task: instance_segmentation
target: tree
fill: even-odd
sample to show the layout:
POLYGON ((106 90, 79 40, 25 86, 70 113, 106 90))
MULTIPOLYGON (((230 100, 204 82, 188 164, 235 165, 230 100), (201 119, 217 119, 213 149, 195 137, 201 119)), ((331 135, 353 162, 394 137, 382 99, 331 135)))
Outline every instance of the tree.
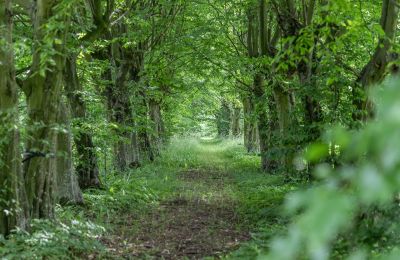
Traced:
POLYGON ((240 137, 241 133, 241 122, 240 124, 241 119, 241 115, 242 109, 239 105, 238 103, 234 102, 233 103, 231 114, 231 136, 235 138, 240 137))
POLYGON ((229 105, 227 101, 223 99, 221 103, 221 107, 220 108, 217 112, 216 117, 217 130, 218 136, 224 138, 229 137, 230 131, 230 126, 231 120, 230 115, 231 117, 231 111, 229 105))
POLYGON ((25 196, 23 182, 23 176, 21 170, 21 155, 19 147, 19 133, 17 124, 18 112, 17 106, 18 102, 18 91, 15 76, 14 58, 12 32, 13 27, 12 18, 12 8, 11 1, 8 0, 0 2, 0 95, 0 190, 0 235, 8 235, 12 229, 18 226, 26 226, 25 203, 25 196))
POLYGON ((92 188, 97 188, 101 185, 99 177, 98 161, 92 137, 88 131, 81 125, 87 116, 87 112, 86 105, 83 99, 81 91, 83 90, 79 80, 76 65, 76 56, 72 54, 66 60, 64 71, 65 90, 72 113, 72 117, 76 123, 77 132, 74 136, 74 141, 78 155, 78 161, 76 169, 79 179, 79 185, 81 189, 92 188))
POLYGON ((35 2, 34 11, 32 15, 32 21, 35 44, 33 48, 33 56, 30 76, 22 87, 26 96, 28 110, 29 124, 28 133, 29 137, 26 147, 26 152, 29 156, 24 163, 24 169, 25 183, 28 201, 30 218, 50 218, 54 216, 54 208, 56 201, 56 179, 57 175, 56 158, 56 134, 55 126, 57 123, 57 113, 60 107, 63 82, 63 72, 65 61, 64 52, 65 54, 64 46, 67 30, 66 25, 58 23, 56 27, 51 24, 59 22, 64 14, 59 8, 62 8, 61 1, 42 0, 35 2))
POLYGON ((392 48, 395 39, 397 28, 400 8, 397 0, 383 0, 382 5, 382 11, 380 21, 380 25, 382 29, 382 33, 377 46, 373 55, 369 61, 362 70, 357 80, 356 86, 354 88, 354 103, 357 109, 353 116, 355 120, 365 119, 372 116, 373 110, 373 106, 372 101, 367 99, 366 94, 372 86, 381 82, 387 73, 387 68, 389 64, 393 59, 390 52, 392 48), (362 96, 366 97, 362 98, 362 96))

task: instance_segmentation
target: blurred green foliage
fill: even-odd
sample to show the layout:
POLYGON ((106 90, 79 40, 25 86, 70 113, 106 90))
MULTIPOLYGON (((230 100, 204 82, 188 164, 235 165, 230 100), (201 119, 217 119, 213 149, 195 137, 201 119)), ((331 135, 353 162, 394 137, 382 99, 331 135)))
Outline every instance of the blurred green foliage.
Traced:
POLYGON ((377 88, 373 95, 377 111, 376 120, 367 123, 362 129, 355 131, 340 129, 330 131, 325 136, 324 140, 327 145, 311 145, 306 154, 309 159, 316 159, 317 155, 327 162, 319 164, 315 171, 315 175, 319 180, 311 188, 291 194, 287 199, 285 205, 286 213, 293 215, 292 221, 288 228, 287 235, 273 240, 270 252, 262 256, 261 259, 294 259, 300 257, 305 257, 311 259, 328 259, 333 256, 357 257, 351 259, 365 259, 378 256, 384 258, 397 255, 397 246, 400 241, 399 225, 396 219, 399 211, 398 196, 400 189, 400 138, 399 134, 400 124, 400 95, 398 79, 390 79, 381 88, 377 88), (333 164, 329 163, 328 157, 335 153, 339 159, 333 164), (335 143, 335 149, 331 149, 329 153, 320 147, 331 147, 335 143))

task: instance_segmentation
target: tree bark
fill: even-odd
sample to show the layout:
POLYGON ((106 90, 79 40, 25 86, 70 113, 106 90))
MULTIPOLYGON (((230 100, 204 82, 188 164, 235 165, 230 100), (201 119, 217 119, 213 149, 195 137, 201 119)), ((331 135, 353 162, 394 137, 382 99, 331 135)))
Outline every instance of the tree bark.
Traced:
MULTIPOLYGON (((291 170, 295 150, 294 149, 297 141, 293 138, 295 127, 293 122, 292 107, 294 102, 293 93, 285 90, 283 86, 278 83, 272 88, 279 120, 280 138, 280 152, 282 155, 282 165, 287 166, 286 172, 291 170)), ((317 2, 315 0, 305 1, 301 2, 301 12, 296 6, 295 1, 289 0, 280 2, 274 1, 274 6, 277 11, 277 22, 283 37, 294 37, 294 45, 298 44, 297 41, 303 27, 311 25, 315 11, 317 2), (301 18, 304 21, 300 22, 301 18)), ((313 45, 303 47, 308 50, 303 53, 297 53, 298 57, 303 57, 296 66, 290 65, 286 73, 290 79, 297 72, 301 86, 305 88, 312 88, 312 78, 315 68, 314 69, 315 49, 313 45)), ((319 130, 316 124, 322 121, 322 109, 317 99, 310 94, 313 91, 309 89, 303 98, 304 108, 304 120, 307 128, 310 128, 309 138, 308 142, 312 142, 319 137, 319 130)), ((285 44, 284 49, 292 48, 291 44, 285 44)), ((311 44, 315 45, 313 41, 311 44)))
POLYGON ((239 106, 235 105, 234 105, 232 109, 231 120, 231 131, 232 137, 236 138, 240 136, 241 134, 241 128, 240 124, 241 114, 241 109, 239 106))
POLYGON ((56 143, 57 151, 57 190, 58 196, 57 200, 63 204, 67 203, 78 204, 83 203, 83 196, 80 188, 78 183, 78 179, 73 165, 72 150, 72 140, 70 124, 70 113, 68 107, 62 102, 59 107, 58 116, 57 120, 59 125, 62 129, 57 132, 57 145, 56 143))
POLYGON ((230 117, 231 113, 229 105, 224 99, 221 103, 221 106, 219 110, 216 115, 217 132, 219 137, 224 138, 229 137, 230 125, 231 119, 230 117))
MULTIPOLYGON (((116 134, 119 140, 114 144, 115 158, 115 165, 118 170, 123 172, 130 168, 140 166, 139 155, 140 140, 143 136, 140 135, 138 128, 139 120, 135 120, 133 112, 133 105, 130 93, 133 94, 128 85, 128 80, 131 80, 134 84, 138 84, 140 80, 140 74, 143 63, 143 53, 134 49, 123 49, 119 42, 112 43, 112 45, 108 55, 111 56, 110 61, 114 66, 115 76, 113 76, 113 71, 109 68, 103 76, 109 83, 103 94, 107 100, 107 107, 109 115, 109 120, 117 125, 116 134)), ((145 140, 146 144, 150 142, 146 132, 145 140)), ((154 157, 152 152, 149 156, 153 161, 154 157)), ((145 114, 147 118, 147 109, 145 114)))
POLYGON ((56 42, 56 38, 65 40, 66 32, 53 31, 45 26, 54 15, 54 7, 58 5, 61 1, 47 0, 36 0, 32 19, 33 23, 35 44, 33 48, 33 60, 30 77, 24 86, 24 91, 26 95, 28 114, 28 134, 29 138, 26 145, 26 156, 24 166, 24 175, 26 179, 26 189, 29 207, 30 217, 35 218, 52 218, 54 215, 54 206, 56 202, 57 187, 56 182, 57 175, 56 144, 56 133, 54 129, 57 122, 57 113, 59 109, 63 78, 63 68, 65 63, 64 54, 64 45, 56 42), (45 59, 49 54, 47 48, 53 49, 48 60, 45 59), (45 56, 43 52, 47 52, 45 56))
POLYGON ((11 0, 0 1, 0 104, 0 199, 0 235, 8 236, 12 230, 17 227, 25 228, 27 224, 28 218, 26 215, 26 201, 23 183, 23 178, 21 170, 21 155, 19 147, 19 134, 17 125, 18 111, 18 99, 17 86, 15 80, 14 58, 12 36, 12 13, 11 0))
MULTIPOLYGON (((143 69, 144 63, 144 57, 143 53, 139 50, 131 50, 130 55, 130 79, 135 85, 134 94, 135 100, 131 102, 133 123, 134 129, 131 134, 131 140, 132 150, 134 151, 135 159, 131 166, 136 167, 141 165, 142 158, 148 157, 151 160, 155 160, 151 150, 151 146, 149 138, 147 134, 147 111, 148 111, 145 93, 141 88, 141 73, 143 69)), ((140 42, 138 49, 143 45, 140 42)))
POLYGON ((248 153, 257 153, 259 150, 258 126, 257 121, 257 117, 254 104, 254 99, 250 93, 243 96, 242 98, 244 118, 243 125, 243 131, 244 145, 246 148, 248 153))
POLYGON ((154 161, 156 155, 155 154, 154 148, 151 141, 151 126, 149 122, 149 102, 145 90, 141 89, 137 91, 138 96, 137 97, 137 101, 138 101, 135 105, 137 124, 137 133, 139 144, 139 150, 143 158, 147 158, 151 161, 154 161))
POLYGON ((383 0, 380 25, 385 34, 384 37, 379 40, 378 45, 373 56, 371 57, 370 61, 366 64, 357 80, 357 85, 353 88, 354 100, 354 104, 357 110, 353 115, 353 120, 364 120, 373 117, 374 104, 367 97, 370 87, 382 81, 387 73, 387 67, 391 60, 390 53, 397 29, 399 14, 399 7, 400 3, 396 0, 383 0))
MULTIPOLYGON (((117 69, 116 79, 114 84, 108 84, 106 90, 106 94, 110 121, 114 123, 119 127, 116 130, 118 138, 117 142, 114 144, 115 158, 115 165, 118 170, 122 172, 128 169, 130 164, 133 160, 131 145, 131 135, 134 127, 132 117, 131 106, 129 98, 129 92, 126 83, 129 67, 125 64, 121 64, 117 69)), ((109 78, 111 79, 111 70, 109 78)))
MULTIPOLYGON (((273 151, 276 150, 276 145, 274 136, 276 126, 273 121, 272 117, 277 111, 276 105, 279 104, 278 100, 273 101, 272 98, 267 96, 264 78, 268 71, 269 71, 265 65, 260 68, 262 71, 257 72, 254 78, 254 93, 257 100, 258 124, 260 144, 261 162, 261 169, 264 171, 276 169, 276 162, 273 151)), ((266 4, 265 0, 260 0, 258 9, 259 13, 258 18, 258 31, 255 32, 259 35, 259 55, 262 57, 272 56, 270 42, 267 29, 266 10, 266 4)))
POLYGON ((72 118, 77 131, 74 137, 74 141, 78 157, 76 168, 80 188, 84 189, 91 188, 99 188, 101 184, 99 176, 98 161, 91 134, 85 129, 82 123, 87 118, 86 105, 81 93, 83 89, 80 83, 76 67, 76 55, 71 55, 67 57, 64 76, 65 80, 65 85, 66 95, 71 108, 72 118))
POLYGON ((149 108, 150 118, 152 122, 152 129, 153 131, 151 137, 153 145, 154 148, 155 146, 155 151, 156 155, 159 155, 163 145, 165 141, 164 138, 164 131, 165 133, 164 123, 162 115, 160 102, 154 99, 155 98, 150 98, 149 103, 149 108))
POLYGON ((264 77, 261 73, 257 73, 254 78, 254 92, 256 96, 258 126, 259 142, 261 158, 261 169, 264 171, 271 170, 272 163, 270 157, 268 153, 269 148, 270 141, 269 143, 270 138, 269 119, 267 111, 268 100, 266 97, 264 81, 264 77))
MULTIPOLYGON (((255 86, 256 78, 254 78, 253 86, 249 88, 249 93, 244 98, 243 102, 244 106, 245 120, 244 122, 245 126, 245 144, 247 148, 248 152, 261 152, 260 127, 259 125, 261 124, 261 128, 265 126, 265 122, 260 122, 260 115, 258 114, 261 110, 257 108, 257 93, 255 93, 256 88, 255 86)), ((247 15, 248 21, 247 42, 247 46, 248 56, 251 58, 255 58, 259 57, 260 53, 259 46, 259 23, 257 19, 256 10, 258 10, 254 8, 250 8, 247 15)), ((261 132, 265 132, 264 130, 261 132)))
MULTIPOLYGON (((292 135, 295 134, 291 131, 292 129, 292 117, 291 119, 292 111, 292 106, 290 98, 290 94, 285 91, 283 87, 279 85, 275 85, 273 88, 273 96, 275 105, 274 108, 276 109, 279 126, 279 143, 280 147, 279 152, 281 159, 281 164, 285 170, 290 170, 293 162, 294 151, 292 147, 294 146, 292 135)), ((271 135, 272 133, 276 131, 272 131, 271 135)))

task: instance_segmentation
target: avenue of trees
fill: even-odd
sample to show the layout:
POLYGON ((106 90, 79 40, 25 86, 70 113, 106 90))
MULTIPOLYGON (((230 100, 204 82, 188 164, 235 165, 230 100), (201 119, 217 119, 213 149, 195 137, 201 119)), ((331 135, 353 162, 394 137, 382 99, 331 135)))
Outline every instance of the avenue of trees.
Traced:
MULTIPOLYGON (((396 0, 195 0, 0 0, 0 234, 6 237, 16 228, 28 229, 32 219, 54 219, 56 203, 84 203, 82 192, 87 189, 102 189, 102 176, 112 172, 123 173, 154 161, 171 138, 187 135, 211 135, 223 138, 241 138, 247 152, 261 156, 260 168, 267 174, 284 175, 287 181, 314 183, 319 182, 312 173, 321 162, 333 172, 348 162, 350 166, 370 154, 367 150, 347 162, 342 157, 342 144, 331 141, 326 143, 325 131, 338 126, 354 133, 365 131, 369 123, 377 118, 376 103, 368 94, 390 77, 395 77, 399 69, 399 18, 400 2, 396 0)), ((295 239, 321 244, 321 251, 310 251, 312 259, 324 259, 325 243, 329 243, 337 233, 328 231, 319 243, 310 236, 292 234, 286 241, 297 245, 287 259, 294 259, 301 243, 294 243, 295 239)), ((348 197, 342 195, 331 201, 346 210, 348 197)), ((354 206, 375 205, 376 200, 354 201, 354 206)), ((335 219, 328 218, 321 226, 329 221, 335 225, 335 219)), ((352 181, 345 179, 339 189, 352 181)), ((361 215, 375 214, 376 210, 361 215)), ((299 207, 296 212, 308 207, 299 207)))

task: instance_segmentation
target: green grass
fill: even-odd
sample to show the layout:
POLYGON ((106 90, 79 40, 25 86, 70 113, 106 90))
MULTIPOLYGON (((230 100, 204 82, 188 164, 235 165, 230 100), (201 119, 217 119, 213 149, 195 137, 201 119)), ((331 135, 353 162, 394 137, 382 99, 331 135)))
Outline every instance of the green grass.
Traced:
MULTIPOLYGON (((125 177, 115 176, 108 180, 110 190, 119 190, 116 194, 106 191, 107 195, 113 198, 111 205, 95 199, 88 211, 97 211, 96 216, 102 215, 103 223, 109 223, 109 217, 114 215, 114 211, 108 214, 104 214, 103 207, 109 210, 114 207, 116 211, 128 208, 131 213, 142 215, 163 202, 177 198, 195 199, 211 203, 215 203, 231 201, 235 206, 235 210, 240 216, 241 221, 237 228, 249 229, 252 233, 252 240, 243 244, 240 249, 225 257, 230 258, 250 258, 257 255, 259 251, 266 249, 268 245, 267 240, 273 235, 285 229, 286 219, 282 217, 282 211, 281 206, 284 198, 287 193, 297 189, 296 185, 285 182, 283 176, 271 175, 260 170, 260 157, 246 153, 239 140, 203 139, 172 140, 170 145, 154 163, 146 165, 139 169, 132 171, 125 177), (224 184, 222 188, 203 180, 186 182, 183 175, 193 170, 207 172, 222 172, 224 184), (130 193, 126 190, 136 190, 136 193, 130 193)), ((85 194, 87 199, 95 195, 91 194, 85 194)))
MULTIPOLYGON (((160 163, 172 166, 172 175, 170 175, 168 184, 178 188, 181 184, 176 179, 176 173, 186 169, 199 167, 204 170, 211 169, 218 169, 229 174, 227 180, 229 184, 224 186, 223 190, 213 190, 207 185, 201 182, 194 184, 196 186, 186 191, 191 193, 183 196, 198 196, 202 193, 203 199, 210 200, 220 197, 224 197, 236 202, 236 211, 240 214, 243 221, 241 224, 251 229, 254 233, 253 240, 245 244, 242 249, 228 256, 233 258, 247 254, 247 256, 256 255, 258 251, 266 248, 268 239, 277 232, 281 232, 285 228, 286 221, 282 216, 282 211, 281 206, 284 198, 287 193, 297 189, 296 184, 285 183, 283 176, 276 176, 263 172, 259 169, 260 159, 258 156, 247 154, 239 141, 235 140, 206 139, 204 140, 193 140, 175 141, 166 152, 160 163), (185 163, 179 163, 182 159, 185 163), (180 159, 175 161, 175 157, 180 159)), ((160 183, 160 179, 156 177, 152 182, 153 188, 159 189, 164 187, 166 183, 160 183)), ((166 193, 170 197, 176 196, 177 191, 174 189, 166 193)), ((149 175, 144 177, 148 179, 149 175)))
MULTIPOLYGON (((218 231, 226 226, 232 229, 252 231, 252 239, 230 254, 220 253, 228 258, 237 259, 250 259, 266 248, 271 235, 284 230, 287 221, 281 216, 281 206, 284 196, 289 192, 296 189, 295 185, 284 182, 283 176, 276 176, 261 172, 259 168, 260 160, 258 156, 248 154, 238 140, 205 139, 175 139, 171 143, 154 162, 125 174, 108 175, 104 182, 107 186, 102 190, 94 190, 84 193, 85 205, 65 207, 58 210, 59 223, 70 223, 76 221, 91 223, 97 227, 104 227, 100 235, 105 239, 109 239, 105 246, 109 248, 121 246, 112 243, 116 241, 134 246, 133 238, 141 236, 142 228, 148 224, 153 227, 151 221, 157 221, 166 226, 170 223, 171 214, 162 209, 164 204, 169 201, 187 201, 196 205, 217 205, 234 211, 239 220, 235 222, 234 228, 228 223, 229 219, 222 218, 206 227, 210 236, 218 237, 218 231), (154 212, 161 215, 154 220, 149 220, 154 212)), ((109 252, 99 245, 90 243, 90 235, 93 230, 83 230, 78 239, 82 239, 82 247, 76 247, 75 253, 66 258, 83 257, 92 254, 94 248, 99 252, 97 257, 114 258, 122 256, 124 252, 109 252)), ((24 243, 16 245, 13 252, 22 251, 29 247, 24 243)), ((47 223, 41 228, 53 230, 57 228, 47 223)), ((158 249, 154 248, 140 257, 147 255, 151 259, 152 252, 158 249)), ((58 250, 65 253, 66 247, 60 244, 58 250)), ((64 240, 68 240, 68 232, 60 235, 64 240)), ((175 216, 182 221, 186 221, 185 216, 175 216)), ((7 255, 6 251, 0 251, 0 257, 7 255)), ((163 227, 157 227, 160 233, 164 232, 163 227)), ((186 217, 194 217, 189 210, 186 217)), ((6 247, 11 248, 11 244, 7 242, 6 247)), ((39 260, 41 254, 37 253, 39 260)))

